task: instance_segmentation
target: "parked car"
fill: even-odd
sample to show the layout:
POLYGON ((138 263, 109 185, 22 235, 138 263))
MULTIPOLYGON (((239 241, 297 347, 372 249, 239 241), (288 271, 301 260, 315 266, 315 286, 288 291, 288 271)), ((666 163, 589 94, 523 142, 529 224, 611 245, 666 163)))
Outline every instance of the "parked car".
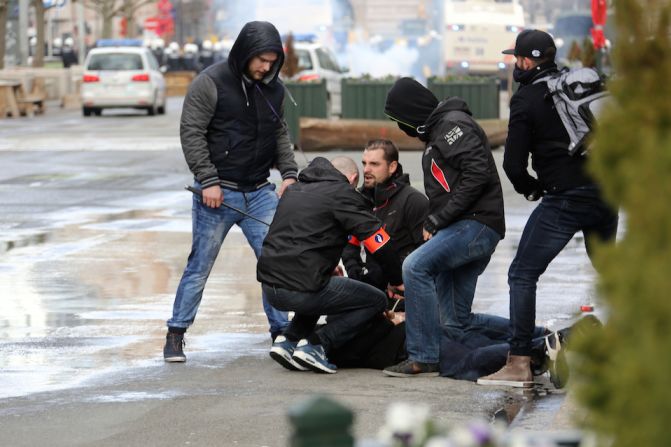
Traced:
POLYGON ((148 48, 142 47, 119 46, 95 48, 89 52, 84 65, 85 69, 82 80, 81 93, 83 105, 82 111, 84 116, 101 115, 103 108, 127 108, 146 109, 149 115, 161 114, 165 113, 166 95, 166 89, 164 77, 154 56, 148 48))
POLYGON ((318 43, 294 42, 294 50, 298 60, 298 64, 300 72, 294 76, 294 79, 300 81, 315 81, 323 79, 326 81, 326 87, 328 94, 329 110, 332 115, 341 115, 341 81, 346 71, 341 68, 337 62, 335 57, 329 49, 318 43))

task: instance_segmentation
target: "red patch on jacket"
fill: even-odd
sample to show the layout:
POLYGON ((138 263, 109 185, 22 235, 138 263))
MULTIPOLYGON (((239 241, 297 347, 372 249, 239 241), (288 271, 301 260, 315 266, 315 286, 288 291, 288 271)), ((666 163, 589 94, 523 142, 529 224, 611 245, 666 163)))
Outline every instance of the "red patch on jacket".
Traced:
POLYGON ((451 191, 445 175, 443 172, 432 158, 431 165, 431 172, 433 176, 438 182, 447 192, 451 191))

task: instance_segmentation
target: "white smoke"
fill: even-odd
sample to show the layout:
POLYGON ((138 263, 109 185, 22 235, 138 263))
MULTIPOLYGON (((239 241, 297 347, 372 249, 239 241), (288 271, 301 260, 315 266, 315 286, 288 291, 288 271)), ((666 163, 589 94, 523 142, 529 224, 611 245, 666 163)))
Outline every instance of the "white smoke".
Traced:
POLYGON ((347 76, 356 77, 367 74, 375 78, 389 76, 409 76, 414 75, 413 68, 419 57, 418 49, 410 48, 402 44, 396 44, 385 50, 381 51, 366 43, 355 43, 348 46, 345 54, 341 55, 340 58, 344 65, 349 67, 350 71, 347 76))

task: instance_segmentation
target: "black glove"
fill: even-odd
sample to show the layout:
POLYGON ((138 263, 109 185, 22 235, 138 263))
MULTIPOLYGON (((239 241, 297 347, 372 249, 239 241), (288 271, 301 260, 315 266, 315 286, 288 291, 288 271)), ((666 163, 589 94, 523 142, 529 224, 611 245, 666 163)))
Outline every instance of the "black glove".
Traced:
POLYGON ((538 188, 530 193, 526 194, 525 197, 528 201, 536 201, 540 199, 544 194, 544 192, 542 189, 538 188))
POLYGON ((439 222, 437 218, 433 215, 429 215, 425 221, 423 225, 423 229, 430 234, 433 235, 439 230, 439 222))

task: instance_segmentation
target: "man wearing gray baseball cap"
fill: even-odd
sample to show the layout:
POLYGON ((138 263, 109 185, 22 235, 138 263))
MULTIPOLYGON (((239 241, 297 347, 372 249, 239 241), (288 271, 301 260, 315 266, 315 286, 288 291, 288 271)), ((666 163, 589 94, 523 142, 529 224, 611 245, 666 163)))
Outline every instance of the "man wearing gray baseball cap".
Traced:
MULTIPOLYGON (((513 54, 516 60, 513 78, 521 85, 511 99, 508 132, 505 148, 503 167, 515 190, 531 201, 541 200, 527 221, 514 259, 509 270, 511 338, 510 349, 506 365, 496 373, 478 379, 478 383, 484 385, 504 385, 524 387, 533 385, 533 377, 530 365, 531 346, 536 314, 536 288, 538 280, 550 264, 577 232, 583 231, 589 256, 591 243, 596 239, 611 240, 615 237, 618 221, 617 213, 603 201, 599 188, 586 172, 586 157, 569 155, 569 136, 548 94, 547 84, 542 79, 559 71, 555 62, 556 47, 551 35, 539 30, 525 30, 518 35, 514 49, 504 50, 503 54, 513 54), (534 177, 528 172, 528 161, 531 154, 534 177)), ((554 359, 562 360, 563 355, 557 352, 562 344, 561 337, 556 333, 548 336, 546 344, 554 359)), ((564 367, 555 363, 550 366, 551 379, 555 386, 562 387, 565 381, 564 367)))

